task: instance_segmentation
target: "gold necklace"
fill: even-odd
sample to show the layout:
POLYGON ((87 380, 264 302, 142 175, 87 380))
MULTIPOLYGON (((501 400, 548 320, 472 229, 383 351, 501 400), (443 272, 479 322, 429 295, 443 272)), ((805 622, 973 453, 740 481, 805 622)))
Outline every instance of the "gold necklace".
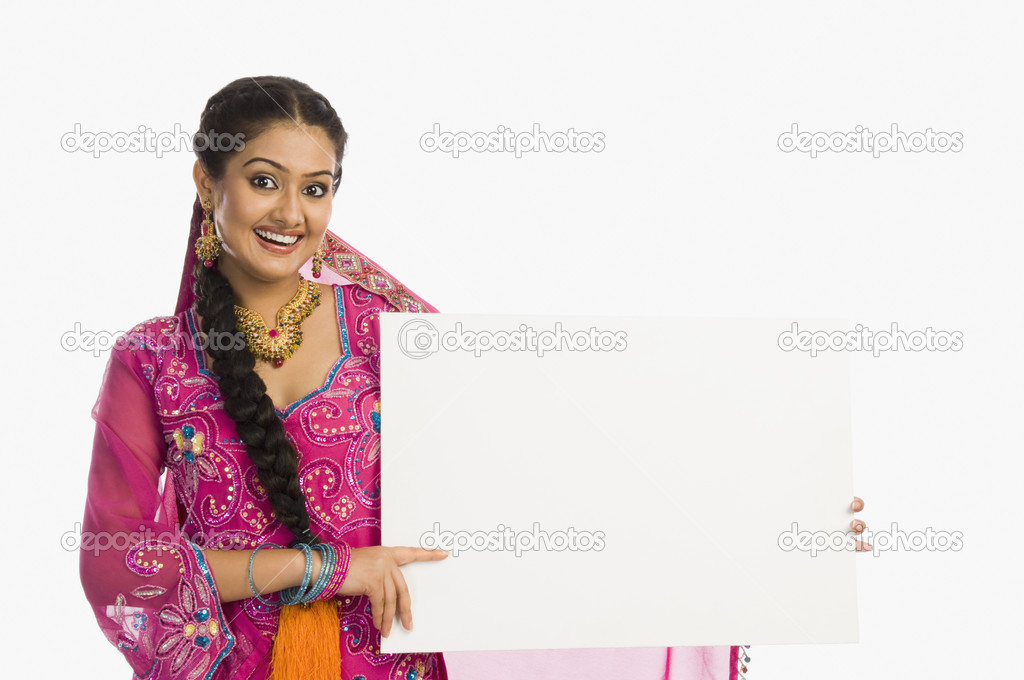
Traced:
POLYGON ((245 333, 248 348, 259 359, 272 362, 275 367, 280 367, 286 359, 291 357, 302 342, 301 323, 316 309, 320 302, 320 288, 317 284, 300 276, 299 286, 293 298, 278 311, 276 317, 276 328, 268 330, 262 317, 258 312, 236 305, 234 307, 237 327, 245 333))

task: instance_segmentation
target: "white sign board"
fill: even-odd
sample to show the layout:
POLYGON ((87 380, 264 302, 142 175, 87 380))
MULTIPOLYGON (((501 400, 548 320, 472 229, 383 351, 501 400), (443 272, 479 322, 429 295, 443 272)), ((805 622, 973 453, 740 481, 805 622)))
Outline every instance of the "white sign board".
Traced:
POLYGON ((855 553, 839 544, 852 544, 849 360, 844 352, 792 349, 813 332, 846 333, 845 321, 775 319, 386 313, 381 316, 381 451, 382 545, 443 547, 453 554, 438 562, 418 562, 401 567, 411 594, 414 630, 406 631, 397 617, 381 653, 451 651, 857 642, 855 553))

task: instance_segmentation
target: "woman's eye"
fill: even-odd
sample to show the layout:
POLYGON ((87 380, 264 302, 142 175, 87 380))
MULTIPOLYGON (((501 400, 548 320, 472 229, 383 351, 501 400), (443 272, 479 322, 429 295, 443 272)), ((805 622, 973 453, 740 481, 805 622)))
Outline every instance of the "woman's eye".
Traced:
POLYGON ((255 176, 251 181, 251 183, 258 188, 265 189, 276 188, 276 185, 270 177, 263 175, 255 176))
POLYGON ((311 185, 307 188, 307 191, 311 190, 314 192, 309 195, 316 197, 323 197, 326 193, 326 188, 322 185, 317 184, 311 185))

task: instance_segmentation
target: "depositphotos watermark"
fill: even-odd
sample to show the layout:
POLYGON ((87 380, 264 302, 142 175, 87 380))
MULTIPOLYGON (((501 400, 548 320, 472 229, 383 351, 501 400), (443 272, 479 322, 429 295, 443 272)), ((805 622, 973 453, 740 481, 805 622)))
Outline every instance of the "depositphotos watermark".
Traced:
POLYGON ((60 139, 60 147, 68 153, 81 152, 90 153, 96 158, 106 152, 129 153, 154 153, 158 159, 167 153, 202 151, 208 149, 222 152, 243 150, 244 146, 244 134, 219 133, 213 130, 208 133, 198 132, 194 134, 182 129, 180 124, 175 123, 173 131, 163 131, 157 132, 142 124, 135 131, 83 131, 80 123, 76 123, 74 130, 64 133, 60 139))
POLYGON ((866 528, 861 534, 855 534, 850 531, 812 531, 800 530, 797 523, 793 521, 790 530, 780 533, 777 540, 779 548, 787 552, 797 550, 808 553, 814 558, 819 552, 832 551, 856 551, 857 540, 871 545, 870 551, 877 557, 881 552, 901 550, 915 552, 959 552, 963 547, 963 533, 959 531, 936 531, 932 527, 908 532, 899 529, 897 523, 893 522, 889 531, 872 531, 866 528))
POLYGON ((421 135, 419 145, 422 150, 429 153, 440 151, 458 159, 460 154, 469 152, 484 153, 514 153, 516 158, 521 158, 524 153, 542 151, 560 153, 568 151, 576 153, 601 152, 605 149, 604 132, 576 131, 573 127, 565 131, 548 132, 540 130, 540 125, 534 122, 531 132, 517 132, 500 124, 495 131, 457 132, 441 131, 439 123, 435 123, 432 130, 421 135))
POLYGON ((137 531, 82 531, 82 522, 75 522, 74 528, 62 534, 60 540, 61 547, 66 551, 73 552, 78 550, 91 553, 95 556, 104 551, 111 550, 122 552, 132 549, 143 548, 155 551, 159 554, 168 550, 167 546, 173 546, 187 540, 201 547, 207 546, 208 539, 198 532, 192 535, 182 531, 157 531, 143 524, 139 524, 137 531))
POLYGON ((188 349, 240 350, 246 346, 245 334, 241 331, 229 332, 215 331, 209 334, 203 333, 193 334, 177 334, 173 336, 158 334, 154 337, 140 335, 133 332, 98 330, 82 330, 81 323, 76 321, 73 329, 61 335, 60 342, 62 349, 69 352, 78 351, 91 352, 95 358, 112 349, 123 350, 134 344, 138 345, 143 344, 150 349, 159 350, 178 347, 183 344, 188 349))
POLYGON ((605 546, 605 534, 601 531, 580 531, 571 526, 564 530, 550 532, 540 529, 540 522, 534 522, 532 531, 516 531, 502 524, 498 524, 496 530, 484 531, 442 531, 439 522, 434 522, 432 531, 424 532, 420 538, 420 547, 427 549, 442 549, 457 557, 460 551, 499 552, 513 551, 518 558, 526 551, 602 551, 605 546))
POLYGON ((963 331, 936 331, 929 327, 923 331, 919 330, 907 332, 899 329, 897 322, 892 322, 889 330, 881 331, 872 331, 866 326, 858 324, 851 331, 817 331, 799 330, 797 322, 792 322, 790 330, 781 332, 777 340, 779 348, 788 352, 795 350, 807 352, 814 358, 818 352, 829 351, 871 351, 876 358, 883 352, 901 349, 905 351, 960 351, 963 347, 963 331))
POLYGON ((476 357, 487 351, 534 352, 541 358, 547 352, 566 350, 571 351, 623 351, 627 348, 626 331, 609 331, 599 330, 592 326, 589 330, 571 332, 563 328, 561 322, 556 322, 554 330, 537 330, 526 324, 520 324, 517 329, 505 331, 465 331, 461 322, 457 322, 454 330, 440 333, 431 322, 423 319, 413 319, 403 324, 399 331, 399 347, 409 358, 420 359, 430 356, 441 350, 473 352, 476 357))
POLYGON ((786 153, 797 151, 808 154, 815 159, 819 153, 835 152, 859 153, 870 152, 877 159, 884 153, 900 151, 918 153, 922 152, 943 153, 950 152, 957 153, 963 149, 963 132, 936 132, 930 127, 923 132, 917 131, 909 133, 899 130, 897 123, 892 123, 888 132, 873 132, 865 126, 857 125, 852 131, 814 132, 800 131, 797 123, 792 123, 790 130, 779 135, 777 142, 779 149, 786 153))

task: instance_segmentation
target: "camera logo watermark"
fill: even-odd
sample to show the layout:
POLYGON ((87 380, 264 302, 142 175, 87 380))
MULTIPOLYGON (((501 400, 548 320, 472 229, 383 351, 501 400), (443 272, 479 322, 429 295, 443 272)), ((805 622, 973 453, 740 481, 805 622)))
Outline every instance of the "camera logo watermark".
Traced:
POLYGON ((777 141, 778 148, 785 153, 796 151, 809 154, 812 159, 821 153, 834 152, 860 153, 869 152, 877 159, 884 153, 900 151, 907 152, 957 153, 963 149, 963 132, 936 132, 930 127, 923 132, 917 131, 908 133, 899 130, 897 123, 892 123, 888 132, 873 132, 865 126, 858 125, 852 131, 814 132, 800 131, 797 123, 793 123, 789 131, 781 133, 777 141))
POLYGON ((548 132, 540 130, 540 125, 534 122, 531 132, 516 132, 500 124, 495 131, 457 132, 441 131, 439 123, 434 123, 432 131, 422 134, 419 141, 420 150, 430 153, 438 151, 451 155, 454 159, 467 152, 484 153, 514 153, 516 158, 521 158, 524 153, 542 151, 560 153, 568 151, 575 153, 602 152, 605 147, 604 132, 576 131, 573 127, 565 131, 548 132))
POLYGON ((963 346, 963 331, 936 331, 929 327, 922 331, 918 330, 907 332, 900 329, 895 321, 887 331, 873 331, 859 323, 850 331, 815 331, 799 330, 797 322, 792 322, 790 330, 781 332, 777 340, 779 348, 787 352, 798 350, 807 352, 813 357, 824 351, 847 351, 856 352, 871 351, 876 358, 883 352, 901 349, 905 351, 960 351, 963 346))
POLYGON ((434 522, 432 531, 421 534, 419 545, 426 549, 444 549, 456 558, 459 552, 470 550, 482 552, 514 552, 516 557, 521 557, 523 552, 544 550, 549 551, 602 551, 605 546, 605 534, 601 531, 580 531, 570 526, 566 530, 550 532, 540 529, 540 522, 534 522, 532 531, 517 531, 498 523, 496 530, 486 531, 441 531, 440 523, 434 522))
POLYGON ((211 333, 188 334, 171 336, 158 334, 154 337, 145 337, 120 331, 100 331, 83 330, 80 322, 76 321, 73 329, 61 335, 60 342, 62 349, 69 352, 78 351, 91 352, 95 358, 112 349, 125 350, 133 343, 138 344, 144 342, 150 349, 160 349, 177 348, 183 343, 188 349, 240 350, 246 346, 245 334, 241 331, 229 332, 215 331, 211 333))
POLYGON ((403 324, 399 331, 399 346, 402 352, 411 358, 418 359, 428 357, 442 350, 473 352, 476 358, 489 351, 531 352, 543 357, 546 352, 559 351, 622 351, 627 348, 626 331, 615 332, 599 330, 592 326, 589 330, 572 332, 563 328, 561 322, 556 322, 555 329, 538 331, 526 324, 520 324, 517 329, 508 331, 464 331, 462 322, 457 322, 454 330, 441 334, 430 321, 423 319, 413 319, 403 324))
POLYGON ((959 552, 963 547, 963 533, 959 531, 935 531, 931 526, 922 531, 918 530, 907 532, 899 529, 897 523, 893 522, 889 531, 876 531, 866 530, 858 535, 847 531, 808 531, 798 529, 798 523, 793 522, 790 530, 780 533, 777 540, 778 547, 784 551, 789 552, 796 550, 809 553, 814 558, 819 552, 832 551, 855 551, 857 540, 871 544, 871 552, 877 557, 881 552, 900 550, 916 552, 959 552))
POLYGON ((64 133, 60 139, 60 147, 68 153, 80 152, 91 153, 95 159, 108 152, 127 153, 154 153, 158 159, 167 153, 203 151, 208 149, 221 152, 238 151, 244 149, 244 134, 219 133, 213 130, 208 133, 193 133, 183 130, 179 124, 175 123, 174 130, 157 132, 141 124, 136 131, 95 132, 82 130, 80 123, 76 123, 74 130, 64 133))

